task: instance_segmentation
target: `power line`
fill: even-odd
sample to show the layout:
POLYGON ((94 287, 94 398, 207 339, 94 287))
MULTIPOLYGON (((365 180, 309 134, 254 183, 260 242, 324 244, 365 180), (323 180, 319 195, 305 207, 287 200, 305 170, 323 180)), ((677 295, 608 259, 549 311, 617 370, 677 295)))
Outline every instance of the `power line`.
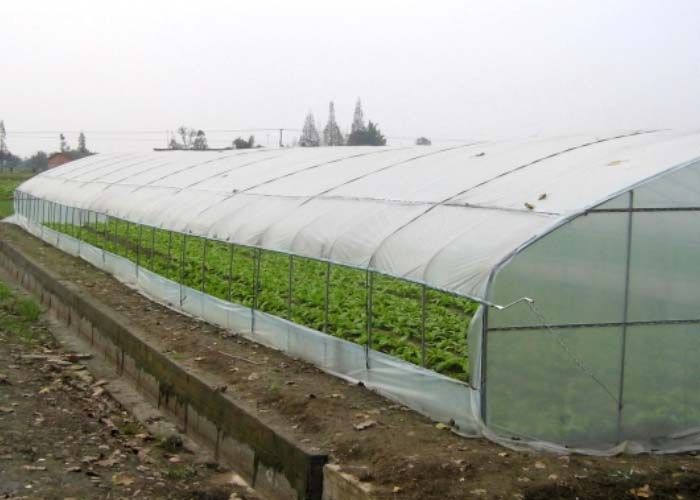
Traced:
MULTIPOLYGON (((77 134, 81 132, 88 134, 138 135, 147 134, 162 134, 165 132, 177 132, 174 130, 168 130, 164 129, 158 130, 114 130, 110 131, 106 130, 31 130, 9 131, 6 134, 20 135, 43 134, 59 134, 64 133, 77 134)), ((249 132, 277 132, 281 130, 289 132, 300 132, 301 129, 273 127, 271 128, 252 128, 230 129, 201 129, 206 133, 226 133, 249 132)))

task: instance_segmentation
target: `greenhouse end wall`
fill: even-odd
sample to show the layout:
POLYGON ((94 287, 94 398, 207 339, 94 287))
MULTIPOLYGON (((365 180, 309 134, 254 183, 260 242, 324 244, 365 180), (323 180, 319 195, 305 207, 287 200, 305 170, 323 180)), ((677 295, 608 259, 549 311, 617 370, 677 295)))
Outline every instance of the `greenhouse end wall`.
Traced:
POLYGON ((700 166, 699 162, 640 186, 584 213, 521 251, 495 275, 489 299, 503 304, 524 296, 532 298, 535 304, 521 303, 503 311, 489 308, 485 380, 485 406, 482 410, 487 426, 506 438, 560 443, 568 447, 603 450, 631 443, 647 451, 674 451, 697 448, 700 444, 700 392, 696 391, 700 373, 700 312, 697 305, 700 298, 700 231, 700 166))

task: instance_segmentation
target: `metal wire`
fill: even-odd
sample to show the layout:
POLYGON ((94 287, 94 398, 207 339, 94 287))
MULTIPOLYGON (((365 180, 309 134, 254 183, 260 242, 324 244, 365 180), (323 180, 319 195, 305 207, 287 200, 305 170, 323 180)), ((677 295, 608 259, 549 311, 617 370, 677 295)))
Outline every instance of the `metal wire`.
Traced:
POLYGON ((604 390, 616 404, 619 404, 619 400, 607 386, 589 369, 585 365, 581 359, 579 359, 567 345, 559 333, 548 324, 544 316, 535 305, 534 301, 527 301, 528 304, 531 310, 538 318, 540 320, 543 327, 556 338, 558 344, 571 360, 576 364, 578 368, 588 376, 604 390))

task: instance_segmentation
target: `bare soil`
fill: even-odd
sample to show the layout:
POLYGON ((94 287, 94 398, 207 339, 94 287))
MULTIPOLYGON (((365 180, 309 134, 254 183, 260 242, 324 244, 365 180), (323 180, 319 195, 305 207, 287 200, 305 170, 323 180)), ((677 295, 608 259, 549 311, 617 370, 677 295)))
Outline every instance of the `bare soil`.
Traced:
POLYGON ((89 292, 92 296, 126 315, 149 334, 149 339, 165 353, 213 383, 226 385, 228 394, 256 408, 261 418, 287 433, 310 449, 328 452, 332 460, 374 486, 381 498, 432 499, 488 498, 493 499, 625 499, 646 498, 678 500, 700 498, 700 461, 695 453, 664 456, 645 455, 608 457, 560 456, 508 450, 484 439, 465 439, 438 427, 431 421, 364 388, 353 385, 324 373, 310 365, 154 303, 83 261, 66 255, 28 235, 16 227, 0 224, 0 237, 10 241, 28 255, 89 292), (369 421, 376 423, 363 430, 357 430, 354 425, 369 421))
POLYGON ((245 489, 228 484, 230 475, 185 449, 176 436, 165 439, 153 435, 106 394, 103 380, 95 380, 79 357, 63 349, 53 337, 42 317, 34 320, 22 316, 22 308, 12 307, 22 295, 14 291, 0 305, 0 498, 25 499, 61 499, 126 498, 227 500, 231 498, 246 498, 245 489))

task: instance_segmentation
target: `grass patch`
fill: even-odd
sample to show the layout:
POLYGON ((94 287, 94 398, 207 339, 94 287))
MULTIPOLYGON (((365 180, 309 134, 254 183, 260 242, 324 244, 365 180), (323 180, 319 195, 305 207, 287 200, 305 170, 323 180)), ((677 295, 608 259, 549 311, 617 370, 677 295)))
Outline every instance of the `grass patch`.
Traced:
POLYGON ((36 339, 32 328, 38 320, 41 313, 41 309, 37 303, 31 299, 20 295, 11 289, 4 283, 0 281, 0 330, 8 333, 18 338, 27 345, 35 345, 36 339))
POLYGON ((168 478, 176 480, 185 480, 193 478, 196 474, 196 470, 191 467, 183 466, 175 466, 177 467, 172 467, 166 470, 165 474, 168 478))
POLYGON ((0 172, 0 218, 8 217, 14 213, 13 199, 15 190, 20 184, 34 175, 32 172, 21 171, 19 172, 0 172))

